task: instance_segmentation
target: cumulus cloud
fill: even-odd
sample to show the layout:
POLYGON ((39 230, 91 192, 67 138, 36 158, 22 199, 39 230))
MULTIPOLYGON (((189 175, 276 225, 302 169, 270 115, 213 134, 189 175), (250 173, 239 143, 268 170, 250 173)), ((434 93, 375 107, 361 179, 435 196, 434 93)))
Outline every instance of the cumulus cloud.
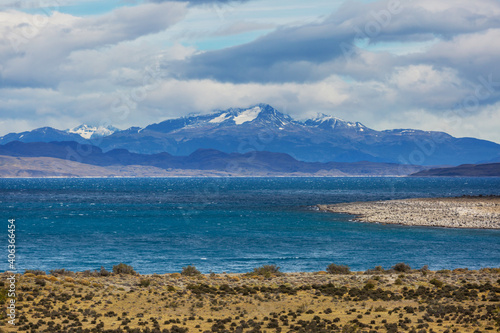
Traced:
POLYGON ((250 43, 229 48, 195 55, 188 62, 172 64, 168 69, 175 72, 179 78, 214 78, 221 81, 240 82, 279 82, 321 80, 332 73, 325 72, 323 64, 339 60, 343 63, 353 60, 357 61, 359 53, 355 45, 356 40, 365 39, 370 43, 389 41, 403 43, 441 38, 445 41, 460 35, 481 32, 500 27, 500 4, 494 0, 481 0, 477 2, 463 1, 443 1, 438 4, 428 1, 395 0, 390 2, 379 1, 368 4, 349 2, 322 22, 292 27, 283 27, 250 43))
POLYGON ((130 41, 149 34, 157 33, 180 21, 187 11, 185 4, 175 3, 165 3, 163 4, 149 4, 133 7, 125 7, 117 9, 108 14, 83 18, 57 12, 49 16, 28 14, 23 12, 12 11, 0 12, 0 30, 5 38, 0 39, 0 56, 2 60, 3 68, 0 74, 4 86, 20 87, 25 86, 57 86, 65 77, 61 67, 73 53, 83 50, 97 50, 123 42, 130 41))

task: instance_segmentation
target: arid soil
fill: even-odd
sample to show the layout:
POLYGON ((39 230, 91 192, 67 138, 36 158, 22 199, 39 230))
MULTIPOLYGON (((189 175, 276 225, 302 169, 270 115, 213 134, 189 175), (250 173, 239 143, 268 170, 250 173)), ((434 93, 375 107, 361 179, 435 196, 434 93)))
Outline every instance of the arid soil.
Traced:
POLYGON ((500 197, 496 196, 487 197, 430 198, 364 202, 345 203, 332 205, 318 205, 319 210, 340 213, 345 213, 355 215, 357 221, 415 226, 462 228, 500 229, 500 197))
MULTIPOLYGON (((313 273, 290 273, 266 276, 237 274, 220 274, 183 276, 178 273, 148 276, 116 274, 102 277, 98 274, 65 272, 61 274, 47 275, 28 273, 17 276, 16 327, 11 326, 6 319, 6 284, 0 289, 0 300, 4 303, 0 329, 6 332, 274 332, 493 332, 500 332, 500 269, 485 269, 478 271, 463 269, 433 272, 424 269, 407 271, 385 271, 380 268, 369 271, 343 274, 313 273)), ((6 281, 7 274, 3 272, 2 281, 6 281)))

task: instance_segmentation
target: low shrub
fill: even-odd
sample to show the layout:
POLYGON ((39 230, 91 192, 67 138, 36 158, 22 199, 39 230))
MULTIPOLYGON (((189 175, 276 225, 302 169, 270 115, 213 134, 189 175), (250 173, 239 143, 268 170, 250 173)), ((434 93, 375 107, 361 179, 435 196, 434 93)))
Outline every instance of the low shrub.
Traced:
POLYGON ((139 286, 144 287, 149 287, 151 283, 151 280, 149 279, 141 279, 139 283, 139 286))
POLYGON ((182 268, 182 270, 180 274, 184 276, 194 276, 201 275, 201 273, 199 270, 198 271, 194 265, 189 265, 187 266, 182 268))
POLYGON ((113 267, 113 273, 118 274, 122 274, 135 275, 137 274, 134 269, 130 266, 123 263, 119 263, 121 264, 115 265, 113 267))
POLYGON ((44 286, 46 285, 46 281, 44 279, 38 278, 36 279, 35 280, 35 284, 36 284, 43 287, 44 286))
MULTIPOLYGON (((97 271, 97 272, 99 276, 107 276, 111 275, 111 272, 107 271, 102 265, 99 271, 97 271)), ((131 268, 133 267, 128 266, 131 268)), ((133 269, 132 270, 133 272, 133 269)))
POLYGON ((425 265, 419 270, 423 276, 427 276, 430 271, 428 265, 425 265))
POLYGON ((7 289, 1 288, 0 289, 0 304, 5 304, 5 303, 7 299, 8 293, 7 289))
POLYGON ((263 266, 255 268, 254 268, 253 272, 249 273, 251 275, 255 275, 267 277, 271 277, 273 275, 279 275, 283 274, 280 271, 280 267, 279 267, 275 265, 263 265, 263 266))
POLYGON ((364 289, 371 290, 369 289, 374 289, 376 285, 376 281, 372 280, 368 280, 365 285, 364 288, 364 289))
POLYGON ((24 274, 30 273, 36 275, 46 275, 46 272, 41 270, 38 270, 28 269, 26 270, 25 270, 24 274))
POLYGON ((331 274, 350 274, 350 268, 346 265, 338 265, 333 263, 329 265, 328 264, 326 271, 331 274))
POLYGON ((344 333, 356 333, 360 331, 359 325, 353 324, 347 323, 349 324, 344 325, 341 332, 344 333))
POLYGON ((441 269, 443 270, 439 270, 435 273, 445 275, 447 276, 451 275, 451 271, 447 269, 441 269))
POLYGON ((440 288, 443 286, 443 282, 435 278, 432 279, 428 282, 431 284, 432 284, 437 287, 440 288))
POLYGON ((411 271, 411 267, 408 265, 402 262, 400 263, 398 263, 392 267, 393 270, 397 272, 406 273, 404 272, 409 272, 411 271))
POLYGON ((54 276, 71 276, 75 275, 75 273, 71 271, 63 269, 56 269, 54 270, 50 270, 49 273, 54 276))

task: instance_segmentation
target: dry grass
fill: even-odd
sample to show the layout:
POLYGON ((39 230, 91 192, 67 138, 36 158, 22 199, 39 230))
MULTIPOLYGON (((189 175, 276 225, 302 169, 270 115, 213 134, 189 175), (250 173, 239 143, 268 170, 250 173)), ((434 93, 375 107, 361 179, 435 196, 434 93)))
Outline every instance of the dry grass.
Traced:
POLYGON ((66 332, 80 328, 102 332, 108 330, 115 332, 128 332, 135 328, 175 332, 234 332, 342 332, 351 329, 355 332, 425 332, 473 332, 500 331, 500 269, 489 269, 480 271, 456 270, 448 274, 412 271, 404 274, 383 272, 375 274, 353 273, 349 275, 335 275, 320 273, 291 273, 268 277, 237 274, 186 276, 175 274, 140 276, 141 275, 83 276, 81 272, 70 277, 32 274, 20 275, 17 287, 19 294, 17 327, 13 329, 2 319, 3 331, 66 332), (401 286, 394 283, 399 277, 401 286), (148 284, 140 283, 147 278, 148 284))

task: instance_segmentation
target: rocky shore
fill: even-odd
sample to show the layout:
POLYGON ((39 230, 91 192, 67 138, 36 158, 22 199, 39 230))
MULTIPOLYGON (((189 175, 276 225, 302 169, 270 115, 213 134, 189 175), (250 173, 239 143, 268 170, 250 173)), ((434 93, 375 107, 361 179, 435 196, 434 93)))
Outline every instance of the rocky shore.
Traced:
POLYGON ((318 205, 318 208, 322 211, 351 214, 356 216, 355 221, 414 226, 442 227, 457 228, 500 229, 500 196, 480 196, 478 197, 434 198, 411 199, 368 202, 362 202, 346 203, 330 205, 318 205))

